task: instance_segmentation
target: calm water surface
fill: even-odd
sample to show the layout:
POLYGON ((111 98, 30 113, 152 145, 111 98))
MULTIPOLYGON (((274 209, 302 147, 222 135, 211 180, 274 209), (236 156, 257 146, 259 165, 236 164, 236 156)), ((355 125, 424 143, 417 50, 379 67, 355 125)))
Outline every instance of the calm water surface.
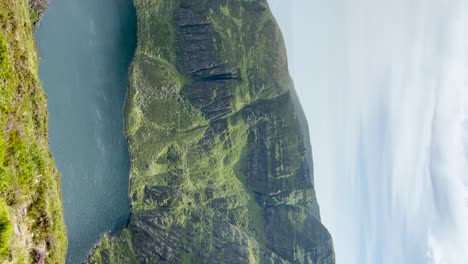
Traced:
POLYGON ((69 242, 67 263, 82 263, 103 232, 110 231, 117 231, 125 225, 129 215, 128 184, 129 161, 126 142, 123 132, 123 106, 127 82, 127 71, 136 43, 136 24, 135 11, 131 0, 50 0, 49 9, 36 36, 41 59, 40 64, 40 77, 48 96, 50 145, 62 177, 63 202, 69 242))

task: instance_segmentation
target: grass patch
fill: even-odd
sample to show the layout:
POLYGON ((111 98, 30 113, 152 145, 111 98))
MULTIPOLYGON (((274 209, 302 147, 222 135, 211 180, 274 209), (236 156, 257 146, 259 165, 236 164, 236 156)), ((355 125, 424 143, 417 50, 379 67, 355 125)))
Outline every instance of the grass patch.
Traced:
POLYGON ((40 18, 40 14, 36 11, 35 10, 31 10, 30 19, 31 19, 31 23, 34 24, 38 22, 40 18))

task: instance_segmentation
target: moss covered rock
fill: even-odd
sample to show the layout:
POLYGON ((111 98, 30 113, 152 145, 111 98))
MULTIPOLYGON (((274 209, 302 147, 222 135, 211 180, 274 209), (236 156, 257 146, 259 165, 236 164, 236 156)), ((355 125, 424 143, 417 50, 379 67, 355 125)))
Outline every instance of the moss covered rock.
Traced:
POLYGON ((40 24, 40 22, 48 6, 48 0, 28 0, 29 3, 30 17, 33 28, 33 32, 37 30, 40 24))
POLYGON ((326 263, 335 263, 332 239, 325 227, 321 224, 312 177, 313 171, 307 127, 288 72, 286 53, 281 33, 265 0, 136 0, 138 23, 138 48, 131 68, 125 118, 132 164, 130 191, 132 214, 128 227, 117 237, 105 236, 89 258, 88 263, 326 263))

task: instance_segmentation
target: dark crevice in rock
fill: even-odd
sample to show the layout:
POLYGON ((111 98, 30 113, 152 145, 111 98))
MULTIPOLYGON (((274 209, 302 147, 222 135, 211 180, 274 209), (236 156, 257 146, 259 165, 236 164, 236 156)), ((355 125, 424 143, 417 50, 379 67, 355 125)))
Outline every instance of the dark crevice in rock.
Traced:
POLYGON ((207 22, 203 22, 205 23, 189 24, 182 25, 179 27, 183 28, 198 27, 202 27, 211 25, 211 23, 207 22))
POLYGON ((192 73, 192 75, 193 77, 206 75, 215 74, 221 74, 226 73, 226 65, 224 64, 218 64, 220 65, 216 65, 206 68, 202 68, 192 73))
POLYGON ((237 75, 238 74, 228 73, 221 73, 219 74, 215 74, 198 76, 197 75, 196 80, 203 81, 218 81, 235 80, 242 81, 242 78, 237 75))

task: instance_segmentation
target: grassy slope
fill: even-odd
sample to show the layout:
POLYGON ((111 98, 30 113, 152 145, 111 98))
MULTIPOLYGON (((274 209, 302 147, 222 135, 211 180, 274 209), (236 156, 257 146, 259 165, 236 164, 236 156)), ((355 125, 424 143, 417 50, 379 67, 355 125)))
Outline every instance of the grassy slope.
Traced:
MULTIPOLYGON (((247 258, 236 263, 334 263, 332 240, 324 227, 311 215, 315 194, 305 165, 304 140, 290 96, 291 82, 288 71, 286 53, 281 33, 273 17, 262 1, 219 1, 225 4, 208 12, 208 20, 216 33, 213 40, 217 61, 224 65, 224 72, 232 73, 238 80, 217 83, 215 88, 202 91, 207 103, 201 106, 189 88, 201 78, 184 72, 180 63, 181 49, 178 35, 180 30, 174 22, 174 13, 182 1, 136 0, 138 19, 138 47, 130 74, 130 85, 126 108, 126 132, 129 139, 132 162, 131 191, 133 213, 130 225, 118 238, 105 237, 90 257, 90 263, 135 263, 140 250, 134 243, 140 239, 139 220, 145 218, 148 212, 159 211, 164 227, 153 232, 164 238, 163 233, 176 232, 192 250, 182 250, 170 261, 186 263, 208 263, 208 259, 227 263, 230 257, 229 247, 247 248, 247 258), (229 112, 217 121, 210 118, 209 108, 219 104, 218 95, 226 91, 229 102, 229 112), (222 246, 217 249, 215 223, 220 219, 231 224, 230 235, 224 234, 222 246), (148 186, 176 190, 155 199, 148 197, 148 186), (201 217, 202 221, 195 220, 194 214, 201 217), (260 8, 259 13, 252 11, 260 8)), ((163 259, 173 258, 165 252, 154 252, 154 258, 145 259, 152 263, 166 263, 163 259)))
POLYGON ((33 263, 42 259, 47 263, 64 263, 67 245, 63 217, 59 184, 60 178, 48 147, 46 97, 40 85, 38 78, 38 58, 33 36, 29 11, 27 0, 1 0, 0 5, 0 189, 0 261, 8 263, 33 263))

